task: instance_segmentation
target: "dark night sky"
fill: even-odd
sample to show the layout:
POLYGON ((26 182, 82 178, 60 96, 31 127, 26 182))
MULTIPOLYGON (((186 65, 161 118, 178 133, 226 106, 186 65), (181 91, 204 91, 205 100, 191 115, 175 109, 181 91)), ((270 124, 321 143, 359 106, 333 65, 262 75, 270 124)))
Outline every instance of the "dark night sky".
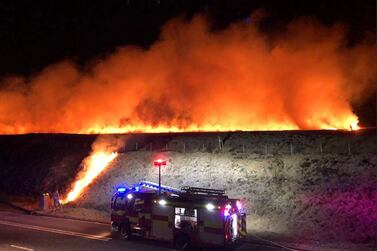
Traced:
MULTIPOLYGON (((262 28, 268 30, 278 30, 281 25, 298 16, 314 16, 326 24, 331 24, 335 22, 343 22, 349 29, 349 42, 350 46, 363 36, 364 32, 376 32, 376 0, 317 0, 313 1, 299 0, 281 0, 253 1, 239 0, 233 1, 197 0, 193 1, 183 0, 130 0, 96 1, 13 1, 0 1, 0 77, 10 74, 19 74, 28 75, 40 71, 43 67, 69 57, 81 65, 95 58, 112 52, 116 47, 131 44, 147 47, 157 39, 162 24, 174 16, 183 15, 189 18, 196 13, 203 12, 209 15, 214 21, 213 29, 220 29, 225 27, 233 21, 244 19, 254 10, 262 8, 270 15, 262 24, 262 28)), ((375 96, 361 107, 355 107, 356 112, 366 125, 376 125, 376 100, 375 96)))

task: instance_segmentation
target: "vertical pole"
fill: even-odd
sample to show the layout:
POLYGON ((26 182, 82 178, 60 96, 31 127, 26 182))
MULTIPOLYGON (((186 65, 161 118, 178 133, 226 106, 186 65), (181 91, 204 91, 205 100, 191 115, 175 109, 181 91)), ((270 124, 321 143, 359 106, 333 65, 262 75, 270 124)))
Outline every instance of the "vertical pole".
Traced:
POLYGON ((323 153, 322 142, 321 140, 320 142, 320 153, 322 154, 323 153))
POLYGON ((349 142, 348 145, 348 155, 351 155, 351 147, 349 142))
POLYGON ((158 193, 160 197, 161 193, 161 165, 159 165, 159 193, 158 193))
POLYGON ((222 150, 222 144, 220 136, 218 136, 219 148, 219 150, 222 150))
POLYGON ((243 154, 245 152, 245 148, 243 143, 242 148, 243 154))
POLYGON ((137 152, 138 148, 138 143, 136 141, 135 145, 135 149, 137 152))
POLYGON ((186 146, 184 142, 183 149, 184 154, 186 150, 186 146))
POLYGON ((290 152, 292 156, 293 154, 293 146, 291 142, 290 143, 290 152))

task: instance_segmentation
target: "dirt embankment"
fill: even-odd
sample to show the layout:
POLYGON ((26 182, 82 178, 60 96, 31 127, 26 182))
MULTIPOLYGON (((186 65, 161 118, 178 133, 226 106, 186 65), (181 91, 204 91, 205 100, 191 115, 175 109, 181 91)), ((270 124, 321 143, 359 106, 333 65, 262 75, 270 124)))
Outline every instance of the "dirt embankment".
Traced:
MULTIPOLYGON (((157 181, 157 169, 152 166, 152 161, 155 156, 161 154, 168 158, 168 164, 162 171, 162 183, 177 188, 185 185, 227 189, 227 193, 232 197, 238 197, 245 201, 248 209, 248 231, 255 234, 284 237, 284 240, 299 243, 314 243, 318 242, 341 243, 342 248, 353 243, 368 243, 372 245, 376 235, 377 199, 376 185, 377 181, 376 131, 344 132, 317 132, 252 132, 149 135, 134 135, 129 137, 119 156, 112 164, 109 170, 97 179, 77 202, 76 206, 89 209, 93 208, 108 212, 110 199, 116 187, 123 184, 131 185, 142 180, 157 181)), ((45 187, 59 180, 62 187, 67 187, 79 169, 77 163, 79 150, 73 151, 69 146, 57 148, 65 150, 54 153, 56 160, 53 165, 49 162, 42 162, 41 170, 46 174, 41 179, 39 187, 45 187), (66 159, 77 160, 67 163, 66 159)), ((80 144, 87 147, 81 154, 89 152, 89 145, 94 141, 81 138, 80 144)), ((25 175, 28 169, 15 169, 25 175)), ((7 166, 8 173, 15 171, 7 166)), ((51 152, 46 159, 53 159, 51 152)), ((15 160, 4 163, 19 163, 15 160)), ((64 137, 56 141, 64 141, 64 137)), ((55 140, 49 143, 55 145, 55 140)))
POLYGON ((293 241, 308 242, 317 240, 355 243, 372 242, 376 234, 377 209, 376 190, 377 179, 376 174, 377 158, 375 153, 376 139, 375 134, 329 133, 305 133, 281 133, 234 133, 224 137, 216 135, 197 137, 180 136, 174 138, 158 151, 154 150, 150 151, 150 145, 146 143, 141 150, 124 152, 113 162, 112 167, 93 184, 78 202, 80 206, 108 210, 109 200, 116 187, 122 184, 132 185, 142 180, 157 181, 157 169, 152 167, 152 159, 160 153, 168 159, 168 166, 162 169, 162 183, 174 187, 180 187, 185 185, 225 189, 231 197, 239 197, 246 202, 249 215, 248 225, 249 231, 255 233, 285 236, 293 241))

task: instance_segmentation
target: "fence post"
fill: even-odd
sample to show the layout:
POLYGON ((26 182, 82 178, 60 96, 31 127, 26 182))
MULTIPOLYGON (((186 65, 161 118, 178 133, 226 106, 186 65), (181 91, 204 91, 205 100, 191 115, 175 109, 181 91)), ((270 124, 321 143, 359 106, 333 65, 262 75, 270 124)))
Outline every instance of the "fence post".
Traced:
POLYGON ((290 152, 292 156, 293 154, 293 146, 291 142, 290 143, 290 152))
POLYGON ((245 148, 243 143, 242 145, 242 150, 243 154, 245 152, 245 148))
POLYGON ((321 155, 323 153, 322 142, 321 140, 320 142, 320 146, 319 144, 320 150, 321 155))
POLYGON ((183 151, 185 154, 186 150, 186 146, 184 142, 183 147, 183 151))
POLYGON ((220 136, 218 136, 219 148, 219 150, 222 150, 222 142, 220 136))
POLYGON ((348 145, 348 155, 351 155, 351 147, 349 142, 348 145))
POLYGON ((135 149, 137 152, 138 148, 138 143, 136 141, 135 145, 135 149))

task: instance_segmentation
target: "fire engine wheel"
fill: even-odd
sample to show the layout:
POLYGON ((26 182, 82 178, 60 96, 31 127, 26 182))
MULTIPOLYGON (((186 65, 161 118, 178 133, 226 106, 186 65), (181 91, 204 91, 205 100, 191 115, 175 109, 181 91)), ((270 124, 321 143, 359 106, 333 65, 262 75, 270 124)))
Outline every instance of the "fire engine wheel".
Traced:
POLYGON ((191 245, 190 237, 188 235, 184 234, 180 234, 176 236, 175 239, 174 243, 176 248, 179 250, 189 250, 191 245))
POLYGON ((122 239, 130 240, 131 238, 131 232, 130 225, 127 223, 125 223, 121 225, 120 226, 119 232, 122 239))

